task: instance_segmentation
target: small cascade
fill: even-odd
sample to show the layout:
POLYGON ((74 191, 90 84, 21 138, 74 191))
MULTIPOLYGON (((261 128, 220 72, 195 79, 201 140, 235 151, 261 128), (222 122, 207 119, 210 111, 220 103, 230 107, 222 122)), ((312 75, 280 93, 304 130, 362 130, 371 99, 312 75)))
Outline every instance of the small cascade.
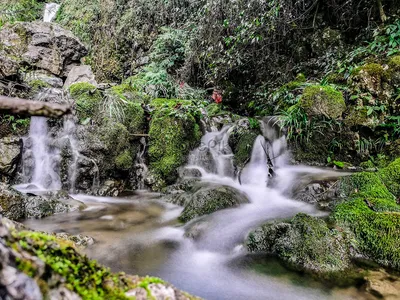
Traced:
POLYGON ((48 131, 47 119, 43 117, 32 117, 31 119, 29 137, 25 139, 24 147, 25 146, 23 158, 24 163, 23 168, 23 176, 26 182, 30 183, 41 189, 47 189, 56 190, 61 188, 61 182, 59 174, 60 152, 57 148, 53 146, 52 138, 48 131))
POLYGON ((224 126, 220 131, 214 130, 216 131, 207 132, 202 138, 200 146, 191 153, 189 157, 189 168, 197 168, 201 171, 218 175, 222 177, 231 177, 234 175, 233 154, 228 142, 231 126, 224 126))
POLYGON ((135 188, 140 190, 145 189, 145 180, 147 176, 148 172, 148 168, 145 162, 145 155, 147 147, 147 145, 145 137, 140 138, 140 146, 138 152, 137 151, 134 167, 134 171, 135 173, 133 177, 135 178, 135 182, 133 185, 135 188))
POLYGON ((77 173, 79 157, 80 156, 76 134, 76 125, 73 119, 68 117, 64 122, 63 133, 65 137, 69 140, 69 144, 71 152, 72 160, 68 167, 68 175, 69 191, 73 193, 75 192, 75 184, 77 177, 77 173))
POLYGON ((59 9, 60 9, 60 4, 54 3, 48 3, 45 5, 45 9, 43 18, 43 22, 50 22, 54 21, 55 18, 59 9))

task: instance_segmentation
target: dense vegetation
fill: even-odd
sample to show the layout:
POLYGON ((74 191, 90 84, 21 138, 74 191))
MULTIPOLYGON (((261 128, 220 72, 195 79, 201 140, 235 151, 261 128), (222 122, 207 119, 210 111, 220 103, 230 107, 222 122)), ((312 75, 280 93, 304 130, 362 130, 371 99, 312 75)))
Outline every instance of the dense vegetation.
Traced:
MULTIPOLYGON (((247 1, 195 0, 157 1, 137 0, 63 0, 55 22, 72 31, 88 47, 88 55, 82 59, 81 64, 90 65, 100 86, 84 82, 73 83, 64 91, 72 100, 86 148, 82 152, 85 157, 82 169, 88 173, 77 180, 85 192, 90 190, 94 172, 102 183, 112 177, 115 190, 135 189, 137 183, 130 180, 143 144, 144 160, 149 167, 147 187, 160 192, 177 181, 179 167, 186 163, 189 152, 200 143, 203 118, 229 115, 231 121, 245 116, 248 125, 245 129, 238 127, 232 131, 229 143, 233 151, 235 165, 241 169, 248 161, 254 141, 260 133, 258 118, 273 115, 286 135, 295 161, 344 169, 355 168, 361 172, 338 181, 339 200, 330 203, 331 215, 325 220, 300 214, 284 222, 265 225, 249 238, 248 247, 250 251, 265 251, 276 255, 296 270, 307 271, 326 277, 348 270, 355 253, 391 268, 400 270, 399 234, 400 160, 400 2, 396 0, 251 0, 247 1), (141 136, 148 139, 140 145, 138 141, 141 136)), ((126 282, 125 276, 114 274, 78 253, 74 247, 47 235, 29 232, 14 233, 7 236, 8 247, 37 256, 45 265, 43 273, 28 259, 15 261, 18 268, 35 279, 46 294, 51 271, 64 277, 66 286, 84 298, 124 298, 127 290, 159 281, 152 278, 126 282)), ((4 0, 0 5, 0 28, 10 28, 19 21, 30 22, 41 18, 46 0, 4 0)), ((26 81, 23 74, 36 70, 26 62, 14 75, 0 77, 0 94, 30 97, 48 88, 48 84, 42 80, 26 81)), ((183 214, 182 221, 245 202, 232 203, 232 194, 215 190, 201 191, 189 195, 199 199, 200 214, 183 214), (212 198, 220 193, 220 204, 202 202, 203 193, 212 198)), ((25 134, 30 120, 6 115, 0 121, 0 137, 25 134)), ((8 47, 0 45, 0 60, 7 56, 8 47)), ((56 74, 62 82, 67 76, 56 74)))

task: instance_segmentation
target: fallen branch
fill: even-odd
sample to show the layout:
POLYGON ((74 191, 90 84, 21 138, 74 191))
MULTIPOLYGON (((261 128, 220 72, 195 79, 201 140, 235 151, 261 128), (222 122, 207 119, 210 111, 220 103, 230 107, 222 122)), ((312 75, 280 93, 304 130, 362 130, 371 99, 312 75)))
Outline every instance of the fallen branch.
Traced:
POLYGON ((29 116, 41 116, 53 118, 58 118, 66 114, 71 114, 71 108, 67 105, 58 104, 54 103, 48 103, 40 101, 35 101, 3 96, 0 96, 0 114, 13 114, 29 116))

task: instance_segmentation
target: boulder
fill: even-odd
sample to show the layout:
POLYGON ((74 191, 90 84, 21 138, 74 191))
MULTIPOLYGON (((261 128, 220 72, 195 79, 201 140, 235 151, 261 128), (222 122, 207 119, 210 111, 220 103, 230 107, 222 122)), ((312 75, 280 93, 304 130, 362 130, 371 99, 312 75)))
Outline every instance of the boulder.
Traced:
POLYGON ((6 74, 15 74, 15 67, 11 61, 13 60, 21 66, 25 65, 46 70, 58 76, 65 77, 73 66, 79 63, 80 59, 87 54, 87 50, 83 44, 69 31, 64 29, 56 24, 41 22, 20 22, 15 24, 5 25, 0 31, 0 49, 3 49, 0 57, 5 57, 7 62, 7 68, 2 67, 1 73, 6 74))
POLYGON ((250 203, 249 201, 243 193, 233 187, 225 186, 205 185, 199 184, 194 190, 193 192, 188 192, 176 195, 178 196, 171 201, 176 204, 183 205, 184 209, 179 218, 181 221, 186 222, 203 215, 209 214, 222 209, 236 207, 242 204, 250 203))
POLYGON ((370 293, 378 298, 383 299, 400 299, 400 282, 397 277, 398 276, 393 276, 389 274, 383 270, 379 270, 377 271, 371 271, 367 273, 369 274, 365 277, 366 283, 366 291, 370 293))
POLYGON ((7 56, 4 51, 0 51, 0 78, 8 77, 9 76, 16 75, 18 72, 19 66, 17 62, 13 59, 7 56))
POLYGON ((24 74, 23 75, 23 81, 30 85, 30 86, 35 87, 35 85, 40 84, 46 87, 57 88, 61 88, 63 85, 63 80, 60 78, 54 75, 48 71, 42 70, 33 70, 35 71, 30 71, 24 74))
POLYGON ((74 66, 70 71, 64 84, 64 89, 67 90, 73 84, 79 82, 84 82, 94 85, 92 86, 97 86, 97 81, 96 83, 95 77, 90 66, 86 65, 81 65, 79 66, 74 66))
POLYGON ((16 137, 5 137, 0 140, 0 174, 4 175, 8 177, 12 177, 16 170, 19 160, 21 153, 22 142, 20 138, 16 137))
POLYGON ((346 105, 342 93, 329 86, 312 85, 305 88, 302 96, 298 104, 307 114, 309 116, 315 116, 319 117, 323 116, 330 119, 336 119, 341 117, 343 113, 346 109, 346 105))
POLYGON ((263 252, 270 255, 276 255, 291 267, 297 270, 310 272, 323 275, 328 275, 332 273, 345 271, 351 266, 351 260, 350 245, 346 235, 342 232, 328 228, 327 224, 321 219, 312 217, 305 214, 298 214, 289 222, 278 222, 266 224, 250 233, 246 241, 247 249, 251 252, 263 252))
POLYGON ((76 202, 56 195, 47 197, 27 195, 21 193, 13 189, 4 183, 0 183, 0 206, 2 210, 2 215, 12 220, 19 220, 29 218, 42 218, 57 213, 63 213, 79 209, 79 204, 76 202))

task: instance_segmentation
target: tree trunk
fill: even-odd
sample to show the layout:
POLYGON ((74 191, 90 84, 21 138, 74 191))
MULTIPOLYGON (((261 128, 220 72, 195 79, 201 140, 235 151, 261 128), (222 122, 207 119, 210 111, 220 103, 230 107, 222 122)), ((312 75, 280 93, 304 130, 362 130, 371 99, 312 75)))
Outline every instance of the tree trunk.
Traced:
POLYGON ((64 105, 53 103, 47 103, 45 102, 28 100, 3 96, 0 96, 0 114, 11 114, 15 115, 36 116, 43 116, 53 118, 58 118, 66 114, 71 114, 71 109, 68 105, 64 105))

